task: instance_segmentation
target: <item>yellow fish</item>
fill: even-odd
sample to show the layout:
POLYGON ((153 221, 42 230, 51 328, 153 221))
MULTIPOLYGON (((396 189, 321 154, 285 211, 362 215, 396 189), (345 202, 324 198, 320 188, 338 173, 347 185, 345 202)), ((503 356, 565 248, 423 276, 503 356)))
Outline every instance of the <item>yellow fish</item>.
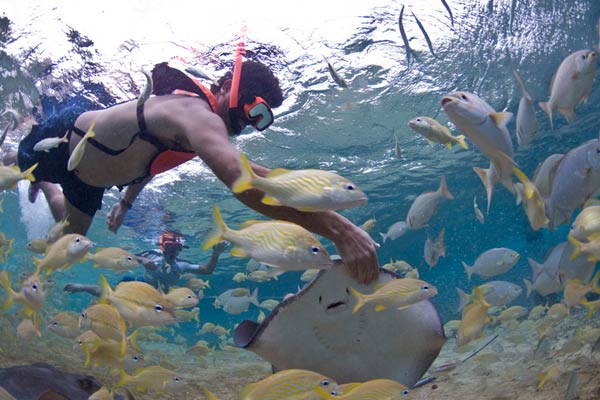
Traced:
POLYGON ((396 381, 388 379, 375 379, 360 383, 354 383, 342 385, 343 393, 340 394, 340 387, 325 392, 322 388, 318 389, 323 398, 330 400, 334 399, 347 400, 392 400, 408 398, 411 392, 407 387, 396 381))
POLYGON ((47 249, 49 244, 48 243, 45 239, 33 239, 26 244, 26 249, 35 253, 41 254, 45 253, 47 249))
POLYGON ((110 390, 110 391, 105 387, 104 386, 89 396, 88 400, 113 400, 114 398, 114 390, 110 390))
POLYGON ((265 192, 262 202, 267 205, 278 206, 287 206, 295 208, 301 211, 313 212, 317 211, 338 210, 356 207, 367 203, 367 197, 355 184, 333 172, 314 169, 299 170, 295 171, 279 168, 271 170, 266 177, 261 177, 255 174, 244 154, 240 152, 241 175, 233 184, 231 189, 233 193, 239 193, 255 188, 265 192))
POLYGON ((589 241, 599 234, 600 234, 600 205, 592 205, 584 208, 577 216, 571 226, 569 236, 574 238, 581 242, 585 242, 589 241))
POLYGON ((42 336, 42 334, 39 328, 33 320, 26 318, 21 321, 17 327, 17 337, 22 340, 29 341, 42 336))
POLYGON ((151 390, 159 392, 173 393, 180 392, 186 389, 186 380, 179 374, 173 371, 156 365, 136 370, 133 375, 129 375, 123 371, 121 373, 121 378, 116 385, 119 386, 130 385, 134 386, 137 391, 151 390))
POLYGON ((203 244, 204 251, 224 239, 235 244, 231 251, 231 255, 237 257, 249 257, 261 263, 285 270, 305 270, 311 268, 329 268, 333 263, 324 247, 313 234, 299 225, 285 221, 249 221, 239 230, 232 230, 226 226, 216 204, 213 208, 214 222, 214 230, 208 240, 203 244))
POLYGON ((206 288, 210 288, 210 284, 208 278, 207 280, 203 280, 199 278, 194 278, 187 280, 184 284, 184 286, 189 288, 193 290, 205 290, 206 288))
POLYGON ((187 308, 196 306, 199 302, 199 298, 190 288, 184 287, 179 287, 173 288, 164 296, 175 308, 187 308))
POLYGON ((101 340, 93 345, 93 350, 91 350, 89 345, 85 342, 82 344, 86 357, 84 364, 84 368, 91 364, 94 366, 92 367, 103 366, 127 370, 134 370, 144 365, 144 358, 142 354, 129 347, 126 348, 125 356, 120 355, 121 347, 121 343, 111 340, 101 340))
POLYGON ((75 338, 80 335, 80 331, 77 314, 65 311, 54 315, 47 325, 48 330, 62 337, 71 339, 75 338))
POLYGON ((522 186, 515 185, 517 196, 517 204, 522 200, 531 228, 535 231, 547 225, 549 221, 545 212, 544 200, 535 186, 519 168, 513 166, 513 170, 522 183, 522 186))
POLYGON ((194 345, 186 349, 185 353, 188 354, 200 356, 205 356, 209 354, 214 351, 214 346, 213 348, 209 347, 207 342, 203 340, 200 340, 194 345))
POLYGON ((354 288, 349 288, 350 294, 354 296, 357 300, 352 312, 353 314, 366 304, 375 304, 375 311, 380 311, 389 308, 402 309, 420 301, 427 299, 436 295, 438 291, 436 287, 424 281, 410 278, 399 278, 376 286, 375 291, 371 294, 363 294, 354 288))
POLYGON ((89 138, 95 137, 95 133, 93 130, 95 124, 95 120, 90 126, 88 130, 81 140, 77 144, 70 156, 68 160, 67 169, 70 172, 77 168, 84 154, 85 150, 86 144, 89 138))
POLYGON ((11 307, 16 302, 25 305, 25 314, 30 315, 34 312, 38 312, 44 304, 45 300, 45 291, 36 273, 30 276, 23 282, 21 292, 16 292, 11 285, 11 275, 7 270, 2 270, 0 273, 0 286, 2 286, 8 295, 3 307, 5 310, 11 307))
POLYGON ((177 309, 175 311, 175 315, 178 322, 189 322, 193 320, 197 321, 197 326, 198 326, 200 322, 199 317, 199 308, 195 306, 192 310, 188 311, 177 309))
POLYGON ((113 291, 105 278, 102 274, 100 278, 102 290, 101 302, 107 301, 114 305, 125 320, 137 326, 159 325, 177 322, 172 304, 155 288, 147 283, 136 281, 128 281, 119 283, 113 291))
POLYGON ((431 145, 433 142, 445 145, 450 150, 454 144, 457 144, 463 148, 468 150, 468 145, 466 144, 464 135, 452 136, 449 128, 441 124, 433 118, 425 116, 420 116, 409 121, 408 126, 412 129, 426 138, 431 145))
POLYGON ((92 242, 86 237, 82 235, 73 233, 64 235, 49 247, 43 259, 33 258, 37 266, 36 275, 43 270, 48 274, 57 269, 68 269, 75 261, 82 259, 92 246, 92 242))
POLYGON ((266 399, 275 400, 285 400, 299 397, 310 392, 314 392, 320 389, 327 391, 336 384, 333 380, 321 374, 307 370, 299 369, 287 369, 278 372, 258 382, 247 385, 240 391, 240 400, 262 400, 266 399))
POLYGON ((68 135, 69 133, 68 129, 62 137, 51 137, 43 139, 39 141, 34 145, 33 150, 36 151, 41 151, 48 152, 52 149, 57 147, 63 143, 69 143, 68 135))
POLYGON ((32 172, 37 166, 39 164, 37 163, 23 172, 16 166, 6 166, 0 165, 0 190, 12 189, 16 188, 16 183, 24 179, 34 182, 35 178, 32 172))
POLYGON ((88 253, 84 258, 93 262, 94 262, 94 268, 99 268, 97 267, 118 271, 125 271, 134 268, 138 265, 137 259, 134 255, 123 249, 118 247, 107 247, 109 248, 97 249, 95 253, 88 253))
POLYGON ((570 257, 570 260, 573 260, 579 256, 582 252, 588 254, 587 260, 595 262, 600 260, 600 235, 596 235, 588 242, 583 242, 579 241, 573 236, 569 235, 568 240, 574 247, 573 251, 570 257))
POLYGON ((94 304, 82 312, 79 318, 79 324, 80 328, 92 330, 95 333, 102 339, 107 340, 112 340, 120 342, 120 356, 125 356, 127 338, 125 322, 116 307, 106 304, 94 304))
POLYGON ((538 373, 538 379, 539 381, 537 386, 537 390, 539 390, 548 382, 557 382, 561 376, 561 372, 557 365, 553 364, 543 373, 538 373))
POLYGON ((564 302, 568 309, 569 309, 580 304, 582 299, 584 299, 587 293, 592 292, 600 294, 600 288, 598 285, 600 278, 600 271, 598 271, 593 278, 592 281, 587 284, 583 284, 579 279, 570 279, 566 280, 563 290, 563 298, 564 302))
POLYGON ((70 221, 65 218, 65 219, 58 221, 50 227, 48 231, 45 239, 48 244, 54 243, 63 236, 63 233, 66 227, 70 226, 70 221))
POLYGON ((600 299, 599 299, 592 301, 588 301, 587 299, 583 298, 580 303, 581 304, 588 310, 586 317, 589 318, 599 309, 600 309, 600 299))
POLYGON ((473 340, 477 339, 483 335, 484 328, 489 321, 488 312, 490 305, 484 300, 484 296, 479 287, 473 287, 473 303, 466 306, 463 310, 460 324, 456 334, 456 341, 457 347, 461 347, 473 340))

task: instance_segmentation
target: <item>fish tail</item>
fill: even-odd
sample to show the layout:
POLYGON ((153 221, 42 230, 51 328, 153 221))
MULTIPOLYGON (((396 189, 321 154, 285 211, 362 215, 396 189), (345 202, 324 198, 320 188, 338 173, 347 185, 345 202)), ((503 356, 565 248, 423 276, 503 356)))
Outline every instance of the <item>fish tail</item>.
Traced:
POLYGON ((594 276, 591 283, 591 290, 596 293, 599 294, 600 294, 600 288, 599 284, 600 278, 600 271, 598 271, 594 276))
POLYGON ((456 137, 457 143, 459 146, 465 149, 468 149, 468 145, 465 140, 465 136, 464 135, 460 135, 456 137))
POLYGON ((598 302, 592 302, 588 301, 585 297, 581 300, 580 304, 584 306, 588 311, 586 315, 586 318, 590 318, 597 310, 600 306, 598 302))
POLYGON ((359 310, 366 302, 366 296, 357 290, 352 287, 349 287, 349 291, 351 295, 355 297, 357 301, 352 311, 353 314, 359 310))
POLYGON ((130 346, 136 351, 141 353, 143 351, 137 342, 137 337, 139 333, 139 328, 137 328, 127 337, 127 341, 128 341, 130 346))
POLYGON ((104 275, 100 274, 100 281, 102 292, 101 297, 100 295, 99 303, 106 303, 108 302, 108 298, 112 290, 109 284, 104 275))
POLYGON ((23 172, 23 178, 29 180, 30 182, 34 182, 36 179, 33 174, 33 170, 37 167, 39 163, 36 163, 23 172))
POLYGON ((117 381, 116 386, 123 386, 129 382, 129 375, 123 370, 119 370, 120 379, 117 381))
POLYGON ((244 153, 240 153, 240 162, 241 174, 232 185, 231 189, 233 193, 240 193, 253 188, 253 181, 257 174, 254 173, 248 160, 244 153))
POLYGON ((10 283, 11 279, 11 273, 3 269, 0 273, 0 284, 4 289, 7 293, 7 298, 3 306, 3 309, 6 310, 10 308, 14 302, 14 299, 16 294, 12 288, 10 283))
POLYGON ((456 288, 459 298, 459 304, 457 308, 457 312, 461 312, 471 301, 472 297, 463 291, 459 288, 456 288))
POLYGON ((526 291, 526 300, 531 295, 533 284, 529 280, 525 279, 523 279, 524 285, 525 283, 526 291))
POLYGON ((568 241, 572 244, 574 248, 572 253, 570 257, 570 260, 574 260, 576 258, 580 255, 582 246, 582 242, 579 241, 571 235, 568 235, 568 241))
POLYGON ((454 197, 452 194, 449 190, 446 182, 445 175, 443 175, 440 182, 440 187, 439 185, 438 191, 446 198, 450 200, 454 199, 454 197))
POLYGON ((453 148, 452 147, 452 143, 451 142, 447 142, 446 144, 445 142, 445 147, 449 149, 453 148))
POLYGON ((87 367, 89 364, 91 360, 91 352, 87 343, 88 342, 83 341, 82 343, 82 347, 84 351, 85 355, 84 367, 87 367))
POLYGON ((259 308, 260 304, 258 300, 258 288, 259 287, 255 288, 251 296, 250 297, 250 302, 259 308))
POLYGON ((224 234, 228 229, 224 221, 217 205, 215 204, 213 207, 213 230, 208 239, 204 243, 202 247, 203 250, 206 250, 212 247, 224 239, 224 234))
POLYGON ((34 273, 34 275, 38 276, 40 273, 42 268, 42 264, 41 259, 34 257, 33 256, 33 261, 36 266, 36 270, 34 273))
POLYGON ((491 203, 493 191, 495 186, 493 182, 489 179, 491 170, 477 167, 473 167, 474 172, 478 175, 485 187, 487 196, 487 207, 486 214, 489 214, 489 211, 491 203))
POLYGON ((470 266, 463 261, 462 260, 462 264, 464 268, 466 273, 467 273, 468 282, 470 282, 471 276, 473 272, 472 269, 474 268, 470 266))
POLYGON ((548 102, 539 102, 538 104, 543 111, 547 114, 550 120, 551 128, 552 130, 553 128, 553 123, 552 112, 552 108, 550 107, 548 102))
POLYGON ((381 234, 383 244, 385 244, 387 237, 387 235, 381 232, 380 231, 380 236, 381 234))

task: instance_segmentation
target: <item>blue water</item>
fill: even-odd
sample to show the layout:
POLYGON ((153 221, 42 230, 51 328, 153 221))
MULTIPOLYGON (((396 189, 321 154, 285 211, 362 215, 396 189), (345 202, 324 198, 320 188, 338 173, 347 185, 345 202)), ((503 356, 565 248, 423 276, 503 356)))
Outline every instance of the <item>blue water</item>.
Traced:
MULTIPOLYGON (((520 253, 520 261, 511 271, 496 278, 521 284, 532 276, 526 257, 542 262, 548 250, 567 238, 568 225, 533 232, 521 206, 516 206, 514 197, 499 185, 494 192, 491 209, 484 225, 478 224, 471 205, 475 195, 481 209, 485 210, 485 189, 471 167, 487 167, 488 161, 471 143, 468 150, 430 145, 407 126, 408 120, 420 115, 432 116, 444 124, 449 121, 439 105, 442 96, 457 89, 477 93, 496 110, 516 113, 521 94, 511 70, 517 67, 536 103, 538 132, 530 146, 518 148, 515 137, 515 118, 507 124, 515 146, 515 161, 530 178, 538 164, 553 153, 563 153, 598 135, 600 128, 600 91, 596 81, 587 103, 578 105, 576 121, 568 125, 562 116, 555 116, 554 130, 536 102, 548 100, 550 79, 563 58, 577 50, 590 48, 600 40, 596 24, 600 15, 599 1, 449 1, 455 19, 453 27, 441 2, 434 1, 427 7, 408 1, 404 22, 411 45, 416 54, 407 66, 406 51, 398 30, 399 2, 377 1, 362 14, 330 16, 322 22, 307 21, 305 31, 285 27, 286 21, 264 24, 250 20, 249 47, 251 56, 270 65, 281 79, 287 100, 278 112, 275 126, 261 134, 249 131, 232 141, 255 162, 271 167, 331 169, 351 179, 369 195, 368 205, 340 212, 358 225, 370 218, 378 219, 371 236, 381 243, 380 233, 405 216, 414 198, 424 191, 437 189, 442 173, 456 199, 443 202, 428 227, 385 242, 377 252, 381 264, 401 258, 419 269, 421 278, 436 285, 440 293, 432 299, 444 321, 458 318, 456 287, 466 290, 485 281, 474 275, 468 284, 461 260, 471 265, 480 253, 494 247, 508 247, 520 253), (434 238, 443 227, 446 231, 446 255, 431 271, 423 259, 423 246, 427 236, 434 238), (324 54, 351 86, 346 89, 339 88, 328 75, 324 54), (431 54, 408 8, 417 14, 433 40, 435 56, 431 54), (393 151, 396 136, 403 151, 399 159, 393 151), (268 32, 258 34, 259 26, 268 32), (252 26, 257 33, 253 41, 252 26)), ((16 108, 24 118, 30 114, 27 103, 37 104, 40 93, 60 96, 78 92, 91 93, 103 104, 136 98, 144 79, 138 68, 179 54, 202 63, 218 77, 232 64, 236 26, 233 21, 222 30, 223 41, 205 42, 195 36, 176 37, 186 46, 176 47, 170 37, 157 42, 110 33, 130 51, 115 47, 114 55, 94 43, 103 39, 63 5, 49 11, 29 3, 32 13, 31 22, 15 19, 8 11, 3 15, 0 36, 0 108, 16 108), (64 32, 59 42, 44 42, 43 30, 64 32), (149 52, 162 46, 161 59, 149 52)), ((194 160, 144 189, 117 235, 107 232, 105 218, 119 195, 114 187, 105 195, 103 208, 96 216, 88 235, 98 247, 121 246, 135 252, 154 247, 163 229, 177 229, 185 234, 188 247, 181 257, 206 263, 211 253, 199 250, 212 225, 211 205, 218 204, 228 224, 234 225, 260 215, 242 206, 199 160, 194 160)), ((289 272, 268 283, 232 282, 233 274, 245 271, 246 260, 224 254, 210 279, 211 285, 200 305, 202 322, 210 321, 231 328, 243 319, 257 319, 257 307, 235 317, 213 307, 214 296, 232 287, 259 288, 259 300, 278 299, 298 290, 300 272, 289 272)), ((27 227, 21 224, 17 190, 5 191, 0 230, 17 241, 5 267, 13 271, 32 268, 31 253, 26 253, 27 227)), ((59 286, 68 281, 96 284, 99 272, 86 263, 75 265, 67 276, 59 278, 59 286)), ((59 291, 60 305, 78 311, 93 300, 84 295, 66 296, 59 291)), ((3 145, 2 151, 13 149, 28 130, 24 122, 3 145)), ((192 323, 180 330, 192 345, 198 338, 192 323)), ((530 306, 545 299, 521 296, 514 304, 530 306)), ((336 252, 330 241, 322 240, 331 254, 336 252)), ((164 21, 177 20, 177 15, 165 14, 164 21)), ((109 281, 114 284, 120 277, 109 275, 109 281)))

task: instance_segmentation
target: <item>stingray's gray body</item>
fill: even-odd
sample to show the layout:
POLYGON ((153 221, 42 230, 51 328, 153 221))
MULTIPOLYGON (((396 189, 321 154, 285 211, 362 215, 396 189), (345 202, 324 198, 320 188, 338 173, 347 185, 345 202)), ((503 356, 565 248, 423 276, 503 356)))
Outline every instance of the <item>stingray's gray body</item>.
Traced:
POLYGON ((366 305, 352 315, 352 308, 356 301, 346 289, 351 286, 363 293, 372 293, 376 284, 399 278, 393 273, 381 268, 378 280, 369 285, 361 285, 347 275, 339 265, 321 271, 313 281, 295 295, 280 303, 261 324, 246 319, 235 330, 234 342, 239 346, 254 352, 273 365, 276 370, 295 368, 306 369, 321 373, 340 383, 359 382, 379 378, 393 379, 409 387, 413 386, 429 368, 438 355, 446 339, 438 312, 430 301, 422 301, 402 310, 390 309, 375 312, 373 305, 366 305))

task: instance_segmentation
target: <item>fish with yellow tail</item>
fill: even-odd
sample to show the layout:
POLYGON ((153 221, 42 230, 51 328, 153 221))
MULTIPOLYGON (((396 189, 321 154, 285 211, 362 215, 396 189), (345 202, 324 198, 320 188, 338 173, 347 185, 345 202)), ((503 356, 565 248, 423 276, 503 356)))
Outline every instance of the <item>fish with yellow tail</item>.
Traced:
POLYGON ((234 244, 230 255, 237 257, 249 257, 260 263, 284 270, 305 270, 311 268, 325 269, 330 267, 333 263, 329 255, 323 246, 313 234, 299 225, 290 222, 277 220, 269 221, 248 221, 238 230, 233 230, 227 227, 217 206, 213 205, 214 226, 212 234, 203 245, 203 249, 206 250, 222 240, 226 240, 234 244))
POLYGON ((25 171, 21 171, 19 167, 15 166, 6 166, 0 165, 0 190, 15 189, 17 182, 25 179, 31 182, 35 182, 35 178, 32 172, 38 166, 38 162, 25 171))
POLYGON ((501 182, 510 192, 514 193, 512 177, 514 150, 510 135, 505 125, 512 118, 512 113, 497 112, 486 102, 473 93, 465 92, 454 92, 442 97, 441 104, 449 119, 455 124, 459 131, 467 136, 470 140, 491 162, 489 169, 474 167, 475 171, 485 185, 488 199, 487 212, 489 211, 493 190, 497 182, 501 182))
POLYGON ((199 298, 190 288, 184 287, 178 287, 174 288, 171 288, 168 293, 163 296, 176 308, 188 308, 196 306, 199 302, 199 298))
POLYGON ((418 302, 432 297, 437 295, 437 288, 434 286, 422 280, 410 278, 398 278, 376 286, 375 291, 371 294, 364 294, 351 287, 349 288, 350 294, 356 298, 356 303, 353 308, 352 313, 356 312, 366 304, 371 304, 375 305, 375 311, 380 311, 389 308, 401 309, 406 308, 418 302))
POLYGON ((80 162, 83 157, 88 139, 95 137, 95 132, 93 131, 95 124, 95 120, 90 126, 88 130, 81 140, 77 144, 73 151, 72 151, 68 160, 67 169, 70 172, 76 169, 80 162))
POLYGON ((34 274, 30 276, 23 282, 21 291, 18 292, 13 289, 11 285, 11 273, 3 269, 0 273, 0 284, 6 292, 7 296, 3 307, 5 310, 10 308, 15 302, 25 306, 25 314, 30 315, 35 312, 38 312, 43 307, 45 300, 45 294, 43 286, 40 281, 38 275, 34 274))
POLYGON ((136 391, 145 391, 149 390, 166 393, 178 393, 186 390, 187 380, 177 372, 167 369, 157 365, 137 369, 133 375, 128 375, 125 371, 121 371, 121 378, 116 385, 121 386, 130 385, 134 387, 136 391))
POLYGON ((248 160, 244 154, 240 153, 241 176, 234 182, 231 189, 233 193, 240 193, 253 188, 262 190, 265 194, 261 201, 265 204, 275 206, 288 206, 303 211, 311 212, 333 210, 338 210, 356 207, 367 203, 367 197, 355 184, 335 173, 316 169, 292 170, 277 168, 270 171, 265 178, 255 174, 248 160))
POLYGON ((517 203, 522 202, 531 227, 535 232, 542 227, 547 226, 549 221, 545 213, 545 206, 544 201, 536 187, 520 169, 516 167, 512 167, 514 172, 522 183, 522 186, 515 185, 517 196, 517 203))
POLYGON ((587 260, 593 262, 600 260, 600 235, 595 236, 593 239, 588 242, 582 242, 569 235, 568 240, 573 246, 573 251, 570 257, 570 260, 573 260, 578 257, 581 253, 585 253, 587 256, 587 260))
POLYGON ((82 346, 86 357, 84 363, 84 367, 91 365, 94 367, 103 366, 127 370, 134 370, 144 366, 144 359, 143 354, 128 346, 124 355, 120 354, 120 343, 112 340, 105 340, 99 339, 91 345, 83 341, 82 346))
POLYGON ((481 337, 485 327, 490 320, 488 313, 490 306, 485 300, 482 291, 477 287, 473 287, 473 302, 465 307, 462 312, 461 321, 456 334, 456 343, 457 347, 461 347, 470 342, 481 337))
POLYGON ((53 316, 47 325, 47 329, 56 334, 62 337, 72 339, 77 337, 80 333, 78 318, 76 314, 68 311, 64 311, 57 314, 53 316))
POLYGON ((48 152, 52 149, 57 147, 63 143, 69 143, 68 135, 69 133, 68 129, 62 137, 51 137, 43 139, 36 143, 33 148, 34 151, 41 151, 48 152))
POLYGON ((107 304, 94 304, 82 312, 79 318, 79 328, 92 330, 95 333, 102 339, 107 340, 113 340, 120 343, 120 357, 125 355, 127 340, 126 327, 125 322, 115 307, 107 304))
POLYGON ((561 376, 561 372, 557 365, 553 364, 544 372, 538 374, 538 381, 537 390, 539 391, 546 383, 555 382, 559 380, 561 376))
POLYGON ((101 274, 100 279, 102 291, 100 302, 108 302, 115 306, 125 321, 129 322, 136 326, 150 326, 167 324, 177 322, 173 306, 158 290, 151 285, 145 282, 135 281, 128 281, 119 283, 114 290, 110 286, 105 277, 101 274))
POLYGON ((591 205, 584 208, 577 216, 573 222, 570 229, 569 235, 579 241, 589 241, 597 236, 600 236, 600 205, 591 205))
POLYGON ((578 306, 588 293, 592 292, 595 293, 600 294, 600 286, 597 285, 600 280, 600 271, 598 271, 589 283, 585 284, 580 279, 563 279, 564 284, 563 293, 563 302, 569 310, 571 307, 578 306))
POLYGON ((328 391, 319 388, 318 391, 323 399, 331 400, 335 399, 346 400, 398 400, 410 398, 410 391, 408 387, 394 380, 386 379, 374 379, 360 383, 353 383, 341 385, 328 391))
POLYGON ((240 391, 240 400, 262 400, 266 399, 275 400, 283 400, 300 398, 311 393, 315 393, 320 389, 327 391, 331 388, 335 387, 336 383, 329 378, 316 372, 300 369, 288 369, 277 372, 258 382, 249 384, 240 391))
POLYGON ((138 264, 138 260, 134 255, 123 249, 118 247, 107 247, 109 248, 96 249, 96 253, 87 253, 84 258, 91 261, 94 263, 93 267, 98 268, 109 269, 115 271, 126 271, 136 267, 138 264))
POLYGON ((552 79, 550 87, 550 97, 548 101, 539 103, 540 108, 547 114, 550 120, 551 126, 553 129, 553 111, 557 110, 570 122, 575 118, 575 109, 582 100, 586 101, 590 93, 597 68, 597 56, 595 52, 590 50, 579 50, 572 53, 562 61, 552 79))
POLYGON ((426 138, 431 145, 433 142, 445 145, 450 150, 455 143, 464 149, 468 149, 468 145, 466 144, 464 135, 452 136, 450 130, 447 126, 443 125, 433 118, 425 116, 420 116, 409 121, 408 126, 412 129, 426 138))
POLYGON ((34 261, 37 266, 36 275, 43 271, 48 274, 58 269, 64 270, 69 268, 72 264, 81 259, 85 256, 92 246, 92 242, 86 237, 82 235, 73 233, 64 235, 50 246, 43 259, 34 258, 34 261))
POLYGON ((114 389, 110 390, 103 386, 89 397, 88 400, 113 400, 114 398, 114 389))

